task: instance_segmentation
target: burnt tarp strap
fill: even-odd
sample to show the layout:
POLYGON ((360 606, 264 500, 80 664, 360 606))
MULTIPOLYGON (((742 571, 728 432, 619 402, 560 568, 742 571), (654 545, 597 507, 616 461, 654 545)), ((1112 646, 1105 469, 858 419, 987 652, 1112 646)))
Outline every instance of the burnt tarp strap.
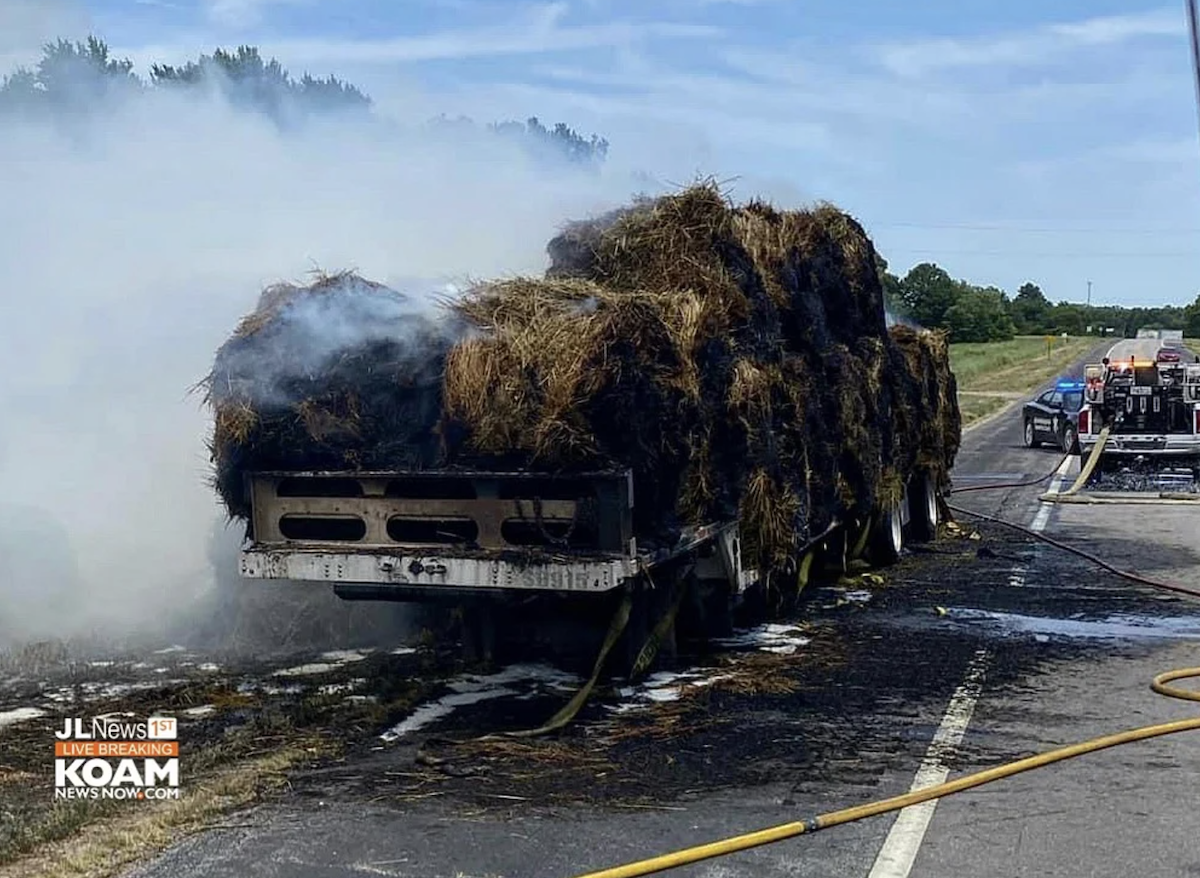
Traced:
POLYGON ((675 581, 675 592, 669 606, 657 623, 639 652, 630 674, 631 680, 639 677, 649 668, 656 656, 661 643, 674 624, 685 596, 694 583, 690 576, 680 576, 675 581))
POLYGON ((633 590, 628 588, 610 623, 608 632, 596 660, 589 680, 581 687, 567 704, 542 726, 534 729, 491 734, 475 739, 476 742, 487 742, 518 738, 528 738, 542 736, 558 730, 569 724, 588 700, 599 678, 608 655, 628 625, 633 602, 633 590))

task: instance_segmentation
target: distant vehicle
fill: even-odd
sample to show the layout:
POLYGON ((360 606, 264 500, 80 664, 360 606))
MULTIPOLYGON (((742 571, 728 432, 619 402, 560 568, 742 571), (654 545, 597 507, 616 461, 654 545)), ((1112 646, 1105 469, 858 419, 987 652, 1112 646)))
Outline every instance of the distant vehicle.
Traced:
POLYGON ((1156 355, 1156 362, 1163 363, 1177 363, 1181 362, 1181 354, 1179 350, 1169 347, 1165 347, 1159 349, 1156 355))
POLYGON ((1083 404, 1084 383, 1080 381, 1063 381, 1023 406, 1024 442, 1026 447, 1035 448, 1049 443, 1059 448, 1066 454, 1076 450, 1078 434, 1078 417, 1083 404))

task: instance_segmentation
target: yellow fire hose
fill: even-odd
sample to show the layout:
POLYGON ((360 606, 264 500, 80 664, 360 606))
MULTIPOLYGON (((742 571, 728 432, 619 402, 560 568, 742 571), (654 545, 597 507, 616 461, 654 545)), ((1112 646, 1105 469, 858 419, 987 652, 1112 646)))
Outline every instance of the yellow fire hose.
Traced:
MULTIPOLYGON (((875 802, 818 815, 810 819, 788 823, 605 870, 589 873, 578 878, 636 878, 829 828, 884 814, 963 791, 1034 769, 1086 754, 1128 743, 1200 728, 1200 717, 1143 727, 1068 746, 986 770, 936 786, 875 802)), ((1200 676, 1200 667, 1170 671, 1159 675, 1152 682, 1153 690, 1168 697, 1200 702, 1200 693, 1166 685, 1171 681, 1200 676)))
MULTIPOLYGON (((582 878, 636 878, 726 855, 894 811, 971 789, 1041 767, 1120 745, 1192 730, 1200 730, 1200 716, 1133 729, 1075 744, 992 768, 935 786, 867 804, 830 812, 631 863, 578 876, 582 878)), ((1168 685, 1174 681, 1200 677, 1200 666, 1163 672, 1152 680, 1151 689, 1165 697, 1200 702, 1200 692, 1168 685)), ((1150 580, 1100 561, 1105 568, 1135 582, 1200 597, 1200 592, 1187 587, 1150 580)), ((1093 561, 1099 561, 1093 556, 1022 527, 993 517, 956 509, 1018 529, 1093 561)), ((1078 490, 1094 468, 1107 438, 1104 430, 1073 490, 1078 490)))

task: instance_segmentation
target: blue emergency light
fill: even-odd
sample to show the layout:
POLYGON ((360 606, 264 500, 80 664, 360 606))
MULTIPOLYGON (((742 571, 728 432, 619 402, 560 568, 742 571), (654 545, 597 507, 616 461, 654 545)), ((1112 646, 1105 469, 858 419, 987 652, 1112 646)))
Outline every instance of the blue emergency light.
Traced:
POLYGON ((1056 389, 1063 392, 1084 390, 1085 386, 1085 383, 1081 381, 1061 381, 1056 384, 1056 389))

